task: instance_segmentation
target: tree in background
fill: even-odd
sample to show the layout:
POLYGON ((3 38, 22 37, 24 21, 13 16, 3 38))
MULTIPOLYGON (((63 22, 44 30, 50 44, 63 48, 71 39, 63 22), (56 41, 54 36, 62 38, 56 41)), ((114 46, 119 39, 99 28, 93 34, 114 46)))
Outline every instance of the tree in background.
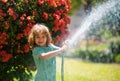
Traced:
POLYGON ((16 79, 20 81, 29 81, 31 78, 32 77, 31 68, 33 69, 35 68, 34 63, 31 56, 31 52, 28 45, 27 38, 28 35, 30 30, 35 23, 43 23, 47 26, 48 26, 50 31, 53 38, 53 43, 60 45, 62 41, 64 41, 67 37, 69 33, 67 25, 68 24, 70 23, 70 20, 67 14, 70 9, 70 0, 1 0, 0 3, 0 81, 14 81, 14 79, 16 79))

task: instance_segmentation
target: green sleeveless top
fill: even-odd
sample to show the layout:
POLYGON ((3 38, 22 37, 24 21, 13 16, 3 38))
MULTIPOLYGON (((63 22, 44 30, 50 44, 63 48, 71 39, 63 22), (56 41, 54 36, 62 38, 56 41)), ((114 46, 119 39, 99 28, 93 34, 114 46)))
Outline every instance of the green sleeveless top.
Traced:
POLYGON ((33 54, 33 58, 35 62, 37 70, 37 71, 34 77, 34 81, 56 81, 56 57, 53 57, 49 59, 40 59, 40 54, 43 53, 55 50, 59 49, 60 48, 56 46, 51 44, 52 45, 50 45, 47 47, 36 47, 32 50, 33 54))

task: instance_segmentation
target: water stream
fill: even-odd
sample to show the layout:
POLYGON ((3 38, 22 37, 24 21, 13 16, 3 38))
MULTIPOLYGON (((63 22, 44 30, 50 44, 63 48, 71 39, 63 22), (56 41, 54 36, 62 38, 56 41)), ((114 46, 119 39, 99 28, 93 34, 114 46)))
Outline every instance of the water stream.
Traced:
POLYGON ((69 42, 69 46, 72 47, 75 45, 77 45, 77 43, 83 39, 85 35, 86 36, 92 29, 98 29, 96 28, 101 27, 100 25, 104 23, 106 23, 113 26, 113 25, 116 26, 120 24, 120 0, 108 0, 108 1, 99 5, 92 9, 92 11, 88 14, 90 15, 86 15, 86 16, 83 20, 81 24, 79 26, 77 30, 74 34, 69 37, 71 38, 68 38, 69 42))

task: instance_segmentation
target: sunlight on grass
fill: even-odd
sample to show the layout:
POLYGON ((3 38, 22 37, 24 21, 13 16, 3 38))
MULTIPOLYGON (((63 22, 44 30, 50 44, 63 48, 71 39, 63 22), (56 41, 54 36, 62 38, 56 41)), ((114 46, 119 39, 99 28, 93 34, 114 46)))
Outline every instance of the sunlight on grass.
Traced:
MULTIPOLYGON (((64 64, 65 70, 64 68, 65 72, 65 74, 64 78, 65 76, 65 81, 119 81, 120 79, 120 65, 116 64, 111 64, 95 63, 83 62, 77 59, 75 59, 65 58, 65 66, 64 64)), ((57 60, 57 81, 61 81, 61 75, 60 77, 61 73, 60 75, 61 71, 60 72, 61 68, 61 58, 58 57, 57 60)))

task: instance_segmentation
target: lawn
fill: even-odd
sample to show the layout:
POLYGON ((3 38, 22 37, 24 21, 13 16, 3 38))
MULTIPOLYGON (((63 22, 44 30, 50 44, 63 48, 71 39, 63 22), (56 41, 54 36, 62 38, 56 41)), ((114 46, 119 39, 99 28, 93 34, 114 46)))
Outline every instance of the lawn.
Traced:
MULTIPOLYGON (((84 62, 78 59, 66 58, 65 57, 65 62, 64 66, 65 74, 64 79, 65 77, 65 81, 120 81, 120 64, 112 64, 96 63, 84 62)), ((60 75, 61 71, 59 70, 61 70, 60 66, 61 68, 61 58, 59 57, 57 57, 57 81, 61 81, 61 79, 60 75)))

